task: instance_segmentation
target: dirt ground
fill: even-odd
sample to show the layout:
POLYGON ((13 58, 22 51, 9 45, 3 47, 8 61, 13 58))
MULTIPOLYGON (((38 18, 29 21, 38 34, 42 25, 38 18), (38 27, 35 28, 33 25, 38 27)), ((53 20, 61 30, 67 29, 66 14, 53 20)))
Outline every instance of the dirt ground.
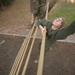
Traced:
POLYGON ((1 11, 0 12, 0 33, 4 33, 13 34, 20 34, 18 33, 23 34, 24 34, 24 33, 26 29, 30 29, 31 27, 31 20, 30 7, 29 0, 16 0, 8 7, 7 7, 1 11))
MULTIPOLYGON (((44 69, 43 75, 75 75, 75 43, 56 42, 53 46, 53 49, 47 52, 45 56, 44 69)), ((16 56, 22 44, 25 37, 10 36, 0 35, 0 75, 9 75, 9 73, 10 71, 16 56)), ((37 38, 34 44, 36 45, 33 47, 33 49, 30 60, 28 66, 26 73, 26 75, 36 75, 37 69, 38 64, 35 64, 34 61, 39 56, 38 51, 39 53, 38 48, 38 46, 40 42, 39 38, 38 40, 37 38)), ((19 75, 21 75, 20 73, 19 75)), ((21 70, 22 72, 22 69, 21 70)))
MULTIPOLYGON (((21 0, 15 0, 15 2, 10 6, 12 7, 8 7, 6 10, 0 11, 0 75, 9 75, 9 73, 10 71, 16 56, 22 44, 24 39, 25 39, 25 37, 21 35, 25 35, 26 31, 26 30, 31 28, 30 19, 31 21, 31 16, 30 12, 29 3, 27 0, 22 0, 22 3, 21 0), (10 35, 11 34, 16 34, 21 36, 18 36, 10 35), (10 15, 9 13, 10 11, 10 15), (8 33, 9 35, 7 35, 8 33)), ((43 75, 75 75, 75 57, 74 59, 75 55, 75 43, 60 42, 56 42, 53 46, 53 49, 47 52, 45 58, 44 66, 44 70, 43 75)), ((33 48, 32 54, 30 60, 27 70, 26 75, 36 75, 37 69, 38 64, 35 64, 34 61, 39 56, 38 51, 39 53, 38 48, 38 46, 40 42, 40 39, 36 39, 35 44, 33 48)), ((71 37, 75 38, 73 37, 75 37, 75 35, 71 37)), ((74 41, 75 41, 75 40, 72 40, 74 41)), ((20 73, 19 75, 21 75, 20 73)))

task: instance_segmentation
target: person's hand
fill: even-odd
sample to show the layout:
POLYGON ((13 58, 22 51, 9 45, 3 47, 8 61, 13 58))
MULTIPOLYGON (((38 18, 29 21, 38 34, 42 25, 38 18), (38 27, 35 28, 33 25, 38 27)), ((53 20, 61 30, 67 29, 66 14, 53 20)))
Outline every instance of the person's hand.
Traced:
POLYGON ((46 32, 46 28, 45 30, 40 24, 39 28, 40 27, 42 35, 43 35, 43 32, 46 32))
POLYGON ((42 36, 45 31, 46 33, 46 29, 42 28, 41 30, 42 36))

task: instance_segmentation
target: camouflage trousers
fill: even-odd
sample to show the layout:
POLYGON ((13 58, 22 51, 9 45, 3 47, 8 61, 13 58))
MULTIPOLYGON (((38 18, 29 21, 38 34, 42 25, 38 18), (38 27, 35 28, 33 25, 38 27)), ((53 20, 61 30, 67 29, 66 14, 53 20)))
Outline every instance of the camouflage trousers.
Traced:
POLYGON ((46 6, 46 0, 30 0, 30 5, 31 13, 35 15, 33 16, 36 16, 40 18, 41 19, 45 18, 46 6))

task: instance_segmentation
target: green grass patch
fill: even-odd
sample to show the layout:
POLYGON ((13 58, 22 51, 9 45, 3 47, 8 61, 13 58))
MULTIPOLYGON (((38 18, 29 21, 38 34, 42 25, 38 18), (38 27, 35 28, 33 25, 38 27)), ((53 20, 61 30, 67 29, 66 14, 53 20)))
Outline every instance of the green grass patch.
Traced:
POLYGON ((53 20, 58 17, 62 17, 60 16, 65 17, 66 21, 66 25, 69 25, 74 19, 75 21, 75 4, 70 3, 70 4, 63 2, 59 3, 58 3, 54 6, 49 15, 49 19, 52 20, 53 20))

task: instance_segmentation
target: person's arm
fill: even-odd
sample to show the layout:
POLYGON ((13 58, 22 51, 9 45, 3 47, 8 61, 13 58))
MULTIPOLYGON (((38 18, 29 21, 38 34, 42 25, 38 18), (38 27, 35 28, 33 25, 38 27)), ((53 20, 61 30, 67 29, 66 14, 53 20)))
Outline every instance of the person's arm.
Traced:
POLYGON ((42 35, 44 31, 47 31, 45 30, 49 28, 50 28, 51 24, 51 22, 47 20, 43 19, 41 20, 40 20, 36 23, 37 25, 37 27, 38 25, 41 30, 42 35), (46 29, 45 29, 42 27, 46 26, 46 29))
POLYGON ((43 20, 39 20, 36 24, 38 27, 39 25, 49 27, 51 23, 51 22, 45 19, 41 19, 43 20))
POLYGON ((75 33, 75 22, 74 20, 71 24, 63 28, 58 30, 57 34, 55 35, 55 39, 58 40, 66 39, 69 35, 71 35, 75 33))

